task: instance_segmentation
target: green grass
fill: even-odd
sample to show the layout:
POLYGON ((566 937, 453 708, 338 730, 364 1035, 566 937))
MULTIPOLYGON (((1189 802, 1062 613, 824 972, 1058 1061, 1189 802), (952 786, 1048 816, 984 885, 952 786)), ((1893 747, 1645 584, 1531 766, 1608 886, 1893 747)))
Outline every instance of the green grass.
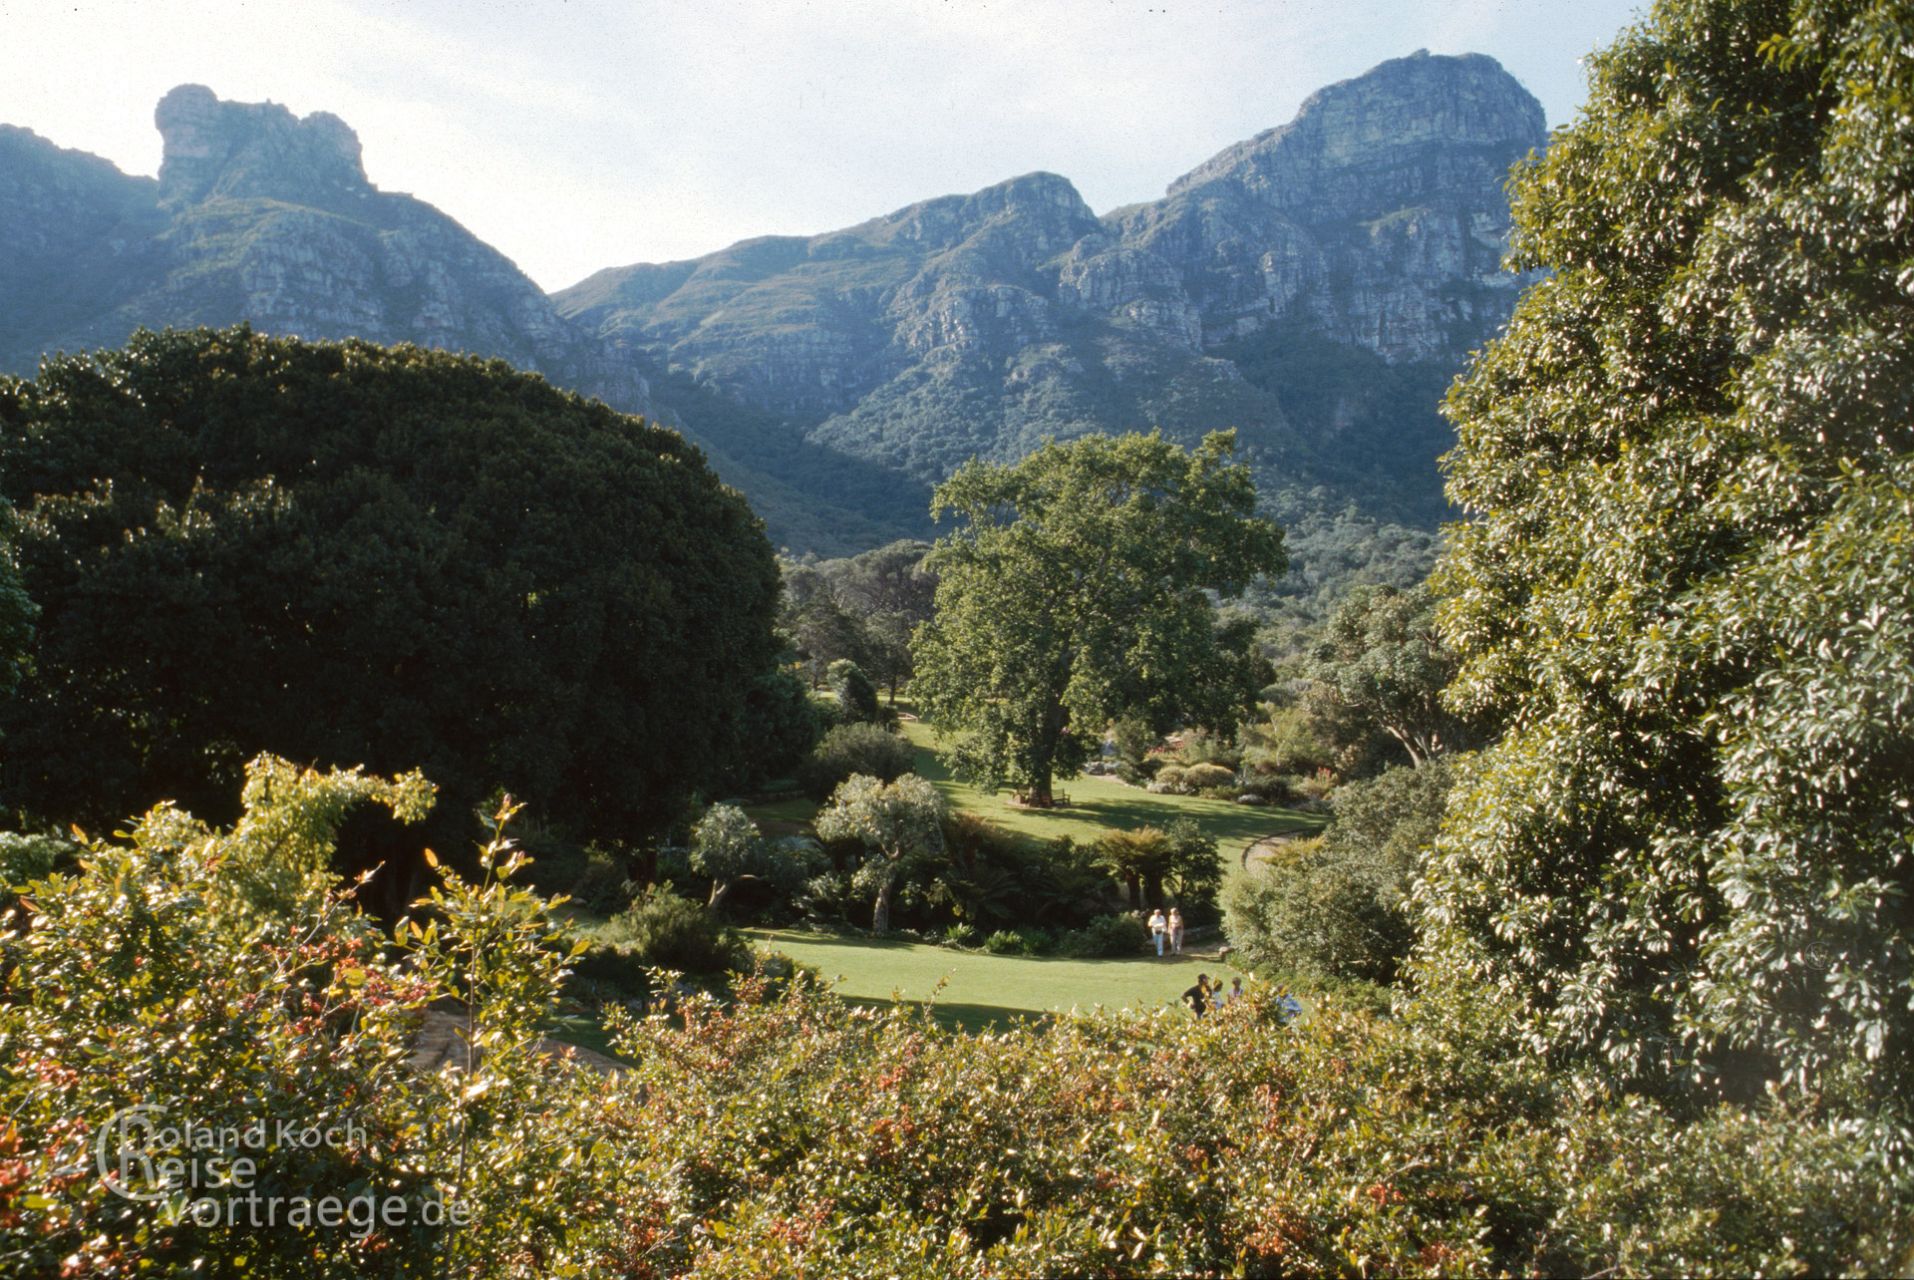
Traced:
MULTIPOLYGON (((1205 832, 1217 839, 1227 879, 1240 873, 1244 851, 1257 840, 1278 833, 1314 833, 1325 819, 1292 809, 1243 805, 1200 797, 1153 794, 1110 778, 1084 776, 1058 782, 1056 790, 1069 804, 1048 811, 1014 807, 1005 794, 992 795, 953 778, 938 756, 936 732, 926 722, 906 720, 901 729, 917 751, 916 772, 933 782, 953 809, 981 817, 1004 829, 1046 842, 1065 835, 1081 843, 1093 842, 1107 831, 1164 825, 1180 817, 1193 818, 1205 832)), ((779 834, 801 830, 815 814, 816 806, 800 795, 746 808, 763 830, 779 834)), ((899 707, 908 709, 909 703, 900 699, 899 707)))
MULTIPOLYGON (((1173 1007, 1200 970, 1227 979, 1238 972, 1198 955, 1159 960, 1152 955, 1101 960, 989 955, 913 943, 796 931, 747 930, 755 940, 819 970, 827 979, 841 977, 839 993, 862 1003, 889 1003, 894 992, 913 1002, 930 999, 940 979, 950 979, 936 999, 937 1016, 947 1024, 975 1030, 1069 1008, 1153 1009, 1173 1007)), ((1156 795, 1109 778, 1083 776, 1059 782, 1057 790, 1069 803, 1050 810, 1024 809, 953 778, 937 754, 937 737, 930 725, 913 719, 904 722, 901 729, 916 750, 916 772, 932 782, 955 810, 979 816, 1005 830, 1042 842, 1066 836, 1081 843, 1093 842, 1107 831, 1164 825, 1178 818, 1192 818, 1219 843, 1226 880, 1239 874, 1245 849, 1268 835, 1319 830, 1324 818, 1290 809, 1241 805, 1199 797, 1156 795)), ((747 811, 764 831, 781 835, 806 829, 818 807, 800 795, 747 806, 747 811)))
POLYGON ((990 955, 909 942, 820 934, 811 932, 755 929, 746 931, 753 941, 817 969, 844 997, 856 1003, 887 1004, 895 997, 919 1002, 935 998, 934 1014, 945 1024, 975 1031, 1069 1009, 1178 1009, 1181 993, 1194 983, 1199 972, 1225 979, 1245 975, 1207 955, 1090 959, 990 955))
POLYGON ((1005 829, 1045 841, 1067 836, 1079 842, 1093 842, 1106 831, 1165 825, 1179 818, 1191 818, 1218 841, 1227 876, 1237 872, 1247 846, 1268 835, 1294 831, 1314 832, 1325 819, 1286 808, 1241 805, 1202 797, 1154 794, 1107 777, 1081 776, 1056 783, 1060 807, 1048 810, 1028 809, 1010 804, 1007 794, 993 795, 953 778, 937 754, 937 734, 928 723, 907 720, 902 729, 918 752, 916 771, 933 782, 954 809, 980 816, 1005 829))

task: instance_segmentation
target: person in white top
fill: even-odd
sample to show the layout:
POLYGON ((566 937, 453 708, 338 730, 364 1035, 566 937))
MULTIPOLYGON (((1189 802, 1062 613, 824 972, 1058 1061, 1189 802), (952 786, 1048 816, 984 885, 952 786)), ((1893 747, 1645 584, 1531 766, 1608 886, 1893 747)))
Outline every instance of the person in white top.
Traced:
POLYGON ((1160 908, 1153 911, 1148 920, 1148 926, 1155 942, 1156 953, 1160 958, 1164 953, 1164 944, 1168 925, 1160 908))

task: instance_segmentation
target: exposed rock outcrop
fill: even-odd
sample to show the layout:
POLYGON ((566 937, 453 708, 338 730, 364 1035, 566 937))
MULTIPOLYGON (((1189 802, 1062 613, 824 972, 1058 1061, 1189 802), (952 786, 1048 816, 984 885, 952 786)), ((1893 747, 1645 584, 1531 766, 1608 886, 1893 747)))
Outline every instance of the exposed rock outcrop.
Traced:
POLYGON ((559 310, 607 338, 741 402, 784 417, 818 443, 932 480, 969 454, 1014 457, 1046 435, 1157 424, 1180 436, 1235 424, 1264 469, 1290 485, 1346 480, 1357 459, 1382 454, 1405 463, 1397 514, 1426 519, 1440 508, 1432 459, 1446 441, 1430 392, 1505 321, 1523 281, 1499 268, 1509 223, 1503 183, 1511 165, 1546 140, 1540 105, 1490 58, 1415 54, 1314 94, 1290 123, 1227 149, 1171 184, 1164 199, 1095 217, 1065 178, 1035 173, 968 195, 930 200, 837 233, 750 241, 692 262, 611 269, 557 295, 559 310), (1366 360, 1406 371, 1380 380, 1408 391, 1381 395, 1366 360))
POLYGON ((23 130, 0 126, 0 370, 29 372, 44 352, 120 344, 137 326, 251 323, 272 333, 422 344, 502 358, 618 407, 681 425, 793 546, 843 550, 922 529, 925 486, 971 455, 1014 458, 1046 437, 1160 424, 1175 437, 1235 425, 1268 490, 1310 491, 1314 510, 1356 497, 1377 515, 1427 524, 1443 512, 1433 460, 1450 438, 1433 405, 1463 358, 1502 325, 1523 282, 1498 267, 1509 223, 1502 185, 1510 164, 1545 141, 1540 106, 1490 58, 1414 55, 1316 93, 1287 124, 1225 150, 1171 184, 1163 199, 1097 216, 1065 178, 1043 172, 920 203, 835 233, 750 240, 694 261, 608 269, 549 299, 507 259, 425 202, 376 189, 365 177, 357 136, 336 116, 222 101, 201 85, 173 89, 154 114, 166 148, 159 180, 136 178, 23 130))
POLYGON ((186 85, 167 93, 154 113, 165 146, 159 181, 128 178, 102 160, 57 148, 22 130, 4 130, 0 147, 0 281, 17 284, 17 310, 0 330, 0 367, 28 371, 44 351, 118 344, 136 328, 248 322, 271 332, 311 338, 359 337, 383 343, 404 342, 499 357, 634 412, 651 408, 647 382, 629 363, 557 315, 547 297, 509 261, 438 210, 409 196, 381 192, 365 179, 358 138, 344 122, 324 112, 298 118, 281 105, 223 102, 204 86, 186 85))

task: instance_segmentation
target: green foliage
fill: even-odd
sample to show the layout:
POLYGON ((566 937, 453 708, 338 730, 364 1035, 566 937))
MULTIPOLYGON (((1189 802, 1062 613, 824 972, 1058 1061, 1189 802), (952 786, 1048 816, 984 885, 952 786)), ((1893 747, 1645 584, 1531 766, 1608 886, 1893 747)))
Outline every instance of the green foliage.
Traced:
POLYGON ((1192 792, 1203 793, 1222 788, 1232 788, 1236 777, 1234 770, 1221 764, 1209 763, 1197 763, 1183 771, 1182 784, 1192 792))
POLYGON ((1146 763, 1149 751, 1161 741, 1161 736, 1153 725, 1143 716, 1133 713, 1118 718, 1112 727, 1111 737, 1116 748, 1119 776, 1135 785, 1146 781, 1149 773, 1146 763))
POLYGON ((1313 773, 1317 769, 1330 767, 1336 755, 1334 747, 1319 731, 1309 711, 1300 704, 1282 706, 1268 705, 1269 716, 1266 721, 1244 726, 1245 764, 1257 772, 1280 775, 1313 773))
POLYGON ((827 678, 838 705, 841 718, 846 722, 879 722, 882 718, 876 688, 860 666, 848 659, 841 659, 830 664, 827 673, 827 678))
POLYGON ((521 845, 531 857, 526 876, 527 883, 546 895, 564 895, 590 911, 609 915, 628 904, 633 871, 622 853, 593 841, 583 846, 521 818, 518 824, 521 845))
POLYGON ((862 774, 890 782, 912 771, 915 760, 913 749, 906 739, 879 724, 857 723, 831 728, 798 771, 798 781, 808 795, 821 802, 853 775, 862 774))
POLYGON ((953 814, 944 829, 945 863, 935 871, 932 897, 948 903, 959 917, 984 930, 1038 923, 1052 929, 1067 929, 1083 922, 1100 909, 1109 881, 1089 848, 1064 838, 1042 842, 1007 832, 972 814, 953 814))
POLYGON ((0 1198, 0 1256, 16 1274, 192 1273, 324 1276, 565 1273, 612 1246, 593 1207, 623 1217, 617 1180, 629 1175, 628 1155, 603 1149, 586 1164, 565 1153, 596 1112, 592 1090, 545 1055, 538 1038, 562 980, 565 955, 543 902, 511 884, 524 860, 498 832, 479 857, 480 884, 443 873, 423 923, 401 922, 396 950, 326 874, 328 842, 349 807, 373 799, 417 820, 430 794, 418 780, 381 781, 355 771, 321 774, 262 757, 250 764, 241 820, 228 830, 210 828, 168 805, 148 813, 124 844, 89 843, 78 868, 32 885, 32 906, 7 920, 0 1020, 0 1106, 9 1115, 0 1198), (108 1151, 133 1199, 110 1188, 95 1169, 96 1149, 115 1135, 109 1120, 129 1107, 177 1134, 189 1125, 219 1145, 153 1136, 127 1160, 108 1151), (427 1005, 459 1009, 457 1063, 439 1074, 409 1066, 412 1036, 427 1005), (331 1132, 323 1141, 277 1138, 280 1124, 331 1132), (329 1223, 316 1203, 328 1196, 343 1210, 329 1223), (198 1161, 169 1173, 160 1157, 198 1161))
POLYGON ((859 843, 870 855, 860 869, 860 886, 873 894, 873 932, 884 933, 890 928, 890 905, 899 878, 913 863, 943 851, 943 825, 949 815, 942 797, 930 783, 914 774, 906 774, 890 782, 860 773, 840 784, 816 819, 816 829, 821 840, 859 843))
MULTIPOLYGON (((1914 1189, 1879 1160, 1869 1134, 1770 1104, 1676 1112, 1555 1082, 1534 1057, 1498 1058, 1494 1003, 1374 1017, 1325 998, 1287 1022, 1264 983, 1210 1019, 1065 1015, 1003 1035, 955 1034, 914 1009, 851 1009, 802 974, 738 976, 731 1001, 661 991, 647 1014, 607 1013, 621 1070, 600 1074, 565 1064, 541 1038, 571 962, 595 963, 516 882, 525 865, 496 820, 473 883, 448 873, 393 941, 340 892, 281 898, 291 915, 250 920, 251 889, 226 881, 227 867, 269 862, 282 836, 319 841, 349 798, 393 784, 260 762, 245 830, 210 831, 171 808, 148 815, 127 843, 90 843, 77 869, 37 882, 0 931, 0 1255, 10 1273, 427 1277, 1116 1274, 1886 1274, 1901 1270, 1914 1189), (175 1219, 185 1197, 126 1200, 75 1159, 116 1110, 159 1105, 173 1124, 333 1126, 341 1141, 266 1145, 253 1184, 270 1196, 397 1196, 413 1214, 402 1225, 196 1226, 175 1219), (411 1065, 415 1028, 454 1009, 462 1034, 441 1067, 411 1065), (463 1208, 456 1227, 419 1221, 424 1205, 463 1208)), ((709 919, 695 902, 668 909, 709 919)))
POLYGON ((843 660, 855 661, 865 656, 868 648, 865 632, 857 617, 841 604, 829 580, 811 566, 787 566, 783 573, 779 626, 796 652, 813 688, 819 687, 832 663, 843 660))
POLYGON ((1775 1079, 1816 1091, 1849 1087, 1904 1103, 1914 1071, 1914 936, 1906 906, 1914 855, 1914 568, 1907 535, 1914 506, 1914 325, 1907 307, 1907 211, 1914 186, 1914 24, 1904 4, 1774 0, 1733 5, 1667 1, 1592 61, 1589 105, 1515 185, 1516 265, 1549 271, 1448 400, 1460 441, 1449 461, 1451 497, 1476 517, 1457 531, 1440 573, 1444 633, 1461 658, 1451 704, 1510 726, 1460 782, 1422 900, 1431 989, 1497 993, 1531 1048, 1647 1083, 1690 1081, 1751 1094, 1775 1079))
POLYGON ((754 877, 769 869, 765 842, 757 827, 741 809, 731 804, 718 804, 711 807, 692 829, 689 856, 689 869, 711 882, 707 907, 716 910, 733 885, 746 876, 754 877))
POLYGON ((1192 794, 1195 789, 1188 784, 1188 767, 1175 763, 1163 763, 1152 774, 1148 789, 1156 793, 1177 795, 1184 794, 1192 794))
POLYGON ((793 670, 780 668, 756 677, 746 693, 744 717, 751 730, 743 749, 736 780, 739 787, 750 788, 793 775, 817 743, 823 727, 804 680, 793 670))
POLYGON ((1408 896, 1415 874, 1439 827, 1455 769, 1446 757, 1417 768, 1399 767, 1338 789, 1333 800, 1334 819, 1319 840, 1292 842, 1280 857, 1233 881, 1226 894, 1226 931, 1244 961, 1261 973, 1298 975, 1325 982, 1362 981, 1384 984, 1392 982, 1414 939, 1408 896))
POLYGON ((1442 705, 1441 694, 1455 672, 1455 659, 1436 633, 1436 601, 1425 585, 1402 592, 1390 587, 1357 588, 1332 614, 1304 672, 1312 684, 1310 704, 1315 730, 1347 754, 1360 757, 1373 734, 1386 735, 1415 766, 1465 742, 1465 727, 1442 705))
POLYGON ((1094 846, 1097 863, 1125 885, 1131 912, 1172 905, 1180 906, 1190 924, 1214 918, 1215 900, 1223 876, 1216 842, 1189 818, 1173 820, 1166 829, 1148 826, 1127 831, 1110 831, 1094 846))
POLYGON ((16 893, 29 882, 45 878, 57 870, 69 869, 80 847, 71 841, 54 836, 13 832, 0 832, 0 893, 16 893))
POLYGON ((955 513, 966 523, 941 541, 929 564, 940 576, 936 615, 916 632, 914 692, 938 726, 961 736, 951 758, 962 776, 991 788, 1016 784, 1041 806, 1050 803, 1052 779, 1076 773, 1112 719, 1135 711, 1160 724, 1180 719, 1228 727, 1250 706, 1263 674, 1249 655, 1249 627, 1219 629, 1208 591, 1237 594, 1257 575, 1282 570, 1281 532, 1253 515, 1254 491, 1247 468, 1231 463, 1234 435, 1214 432, 1192 454, 1156 435, 1090 436, 1046 445, 1011 467, 969 462, 937 489, 933 514, 955 513))
POLYGON ((712 806, 693 828, 688 861, 689 870, 711 882, 707 907, 717 911, 733 888, 744 880, 761 881, 779 895, 790 893, 815 870, 815 848, 806 840, 766 840, 742 809, 726 803, 712 806))
POLYGON ((1179 906, 1187 922, 1192 925, 1209 924, 1217 919, 1217 898, 1222 882, 1222 866, 1217 841, 1191 818, 1177 818, 1167 826, 1169 853, 1165 883, 1173 904, 1179 906))
POLYGON ((1059 954, 1079 958, 1107 958, 1133 956, 1144 948, 1149 938, 1148 929, 1142 921, 1132 914, 1106 914, 1095 918, 1081 928, 1065 932, 1058 937, 1056 946, 1059 954))
POLYGON ((12 511, 0 502, 0 696, 12 695, 18 687, 24 664, 30 651, 35 621, 40 613, 21 584, 13 548, 15 531, 12 511))
POLYGON ((717 974, 750 967, 749 950, 741 935, 725 924, 714 911, 677 893, 668 885, 650 885, 599 931, 600 937, 650 967, 695 974, 717 974))
POLYGON ((631 943, 588 938, 586 948, 570 959, 570 975, 565 986, 565 995, 590 1006, 634 1000, 647 1001, 653 989, 652 972, 656 966, 646 953, 631 943))
POLYGON ((859 623, 863 641, 863 660, 872 678, 889 687, 894 700, 900 683, 909 679, 915 667, 909 645, 912 631, 932 616, 937 578, 925 563, 931 546, 921 541, 903 539, 844 560, 819 562, 814 568, 830 585, 838 601, 859 623))
POLYGON ((1042 930, 1022 929, 1017 930, 1003 929, 986 936, 981 946, 985 952, 995 955, 1036 955, 1048 950, 1052 944, 1050 936, 1042 930))
POLYGON ((41 609, 29 678, 0 707, 8 801, 45 818, 104 825, 169 797, 208 817, 230 814, 244 761, 257 751, 391 772, 422 767, 446 793, 435 820, 464 840, 479 800, 501 784, 578 838, 634 839, 674 823, 691 791, 718 785, 746 755, 745 693, 774 660, 775 562, 754 516, 679 436, 562 392, 500 364, 424 350, 274 339, 243 329, 138 334, 125 349, 47 360, 35 381, 0 380, 0 485, 15 507, 20 578, 41 609))

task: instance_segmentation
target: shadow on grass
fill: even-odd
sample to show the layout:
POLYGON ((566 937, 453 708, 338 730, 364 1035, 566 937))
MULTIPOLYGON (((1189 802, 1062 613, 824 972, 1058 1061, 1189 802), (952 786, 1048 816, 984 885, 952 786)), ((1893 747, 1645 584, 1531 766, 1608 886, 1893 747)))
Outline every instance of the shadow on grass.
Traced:
POLYGON ((931 744, 933 732, 926 726, 912 743, 916 750, 915 771, 940 788, 956 807, 976 812, 1014 830, 1021 825, 1042 824, 1048 839, 1062 833, 1080 841, 1092 841, 1111 829, 1132 830, 1146 826, 1164 826, 1179 818, 1195 818, 1209 835, 1224 843, 1251 843, 1276 835, 1314 834, 1324 823, 1323 817, 1278 807, 1242 805, 1223 800, 1156 794, 1106 779, 1086 777, 1059 782, 1059 791, 1069 797, 1068 802, 1047 810, 1013 807, 1005 798, 989 796, 956 779, 931 744))
MULTIPOLYGON (((1012 1007, 975 1003, 938 1001, 930 1009, 932 1018, 944 1028, 972 1033, 987 1031, 1006 1031, 1018 1027, 1039 1028, 1052 1020, 1053 1014, 1012 1007)), ((851 1006, 885 1012, 895 1007, 911 1006, 922 1007, 923 1002, 908 999, 900 1002, 870 997, 840 996, 844 1003, 851 1006)))

